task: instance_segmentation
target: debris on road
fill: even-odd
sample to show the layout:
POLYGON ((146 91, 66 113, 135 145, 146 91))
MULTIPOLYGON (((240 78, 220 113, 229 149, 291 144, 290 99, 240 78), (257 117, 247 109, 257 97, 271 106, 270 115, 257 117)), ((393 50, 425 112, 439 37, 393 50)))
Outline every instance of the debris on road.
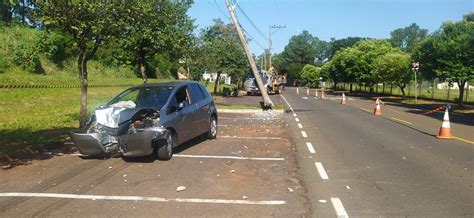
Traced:
POLYGON ((127 174, 124 174, 123 176, 124 178, 127 177, 127 174))
POLYGON ((350 190, 350 186, 346 186, 346 189, 350 190))
POLYGON ((187 188, 184 186, 178 186, 176 189, 177 192, 183 191, 187 188))
POLYGON ((13 166, 10 164, 2 166, 2 169, 6 170, 7 169, 11 169, 13 166))
POLYGON ((291 188, 289 186, 287 190, 292 193, 293 192, 295 191, 291 188))
POLYGON ((235 173, 235 170, 231 170, 231 173, 235 173))
POLYGON ((114 167, 110 166, 109 165, 108 169, 112 169, 114 167))
POLYGON ((242 199, 247 200, 248 198, 248 197, 244 195, 243 197, 242 195, 242 199))

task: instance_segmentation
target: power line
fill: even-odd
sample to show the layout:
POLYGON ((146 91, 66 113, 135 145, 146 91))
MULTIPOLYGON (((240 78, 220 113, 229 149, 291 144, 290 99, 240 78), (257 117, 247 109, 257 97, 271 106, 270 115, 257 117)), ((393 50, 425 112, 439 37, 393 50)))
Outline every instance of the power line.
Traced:
POLYGON ((254 28, 255 29, 256 29, 259 34, 263 39, 268 40, 268 38, 263 33, 255 24, 245 12, 238 4, 237 7, 239 10, 250 23, 254 28))
POLYGON ((222 9, 217 3, 216 0, 212 1, 215 3, 213 4, 211 4, 210 0, 208 0, 208 3, 211 5, 216 9, 226 18, 230 21, 231 21, 231 19, 228 14, 225 13, 222 9))
POLYGON ((244 31, 249 38, 253 40, 253 42, 254 42, 261 48, 265 50, 267 48, 265 48, 256 40, 255 39, 250 33, 249 33, 240 25, 242 30, 244 31))

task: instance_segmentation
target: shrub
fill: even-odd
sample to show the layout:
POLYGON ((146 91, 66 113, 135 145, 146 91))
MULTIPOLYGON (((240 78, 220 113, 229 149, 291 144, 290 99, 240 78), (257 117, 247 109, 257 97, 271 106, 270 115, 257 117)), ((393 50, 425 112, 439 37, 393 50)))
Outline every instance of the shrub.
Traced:
POLYGON ((34 40, 40 53, 45 57, 53 62, 58 65, 63 66, 65 60, 72 56, 73 51, 72 50, 72 41, 69 37, 65 35, 60 32, 54 31, 40 31, 37 35, 34 40))

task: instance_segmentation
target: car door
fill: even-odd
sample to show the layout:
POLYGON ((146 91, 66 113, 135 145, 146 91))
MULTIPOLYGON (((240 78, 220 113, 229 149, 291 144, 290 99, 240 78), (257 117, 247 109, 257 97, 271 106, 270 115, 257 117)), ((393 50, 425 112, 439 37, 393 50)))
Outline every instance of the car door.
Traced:
POLYGON ((191 100, 192 104, 194 104, 196 108, 196 110, 193 116, 193 126, 195 126, 193 134, 194 137, 198 136, 208 131, 209 127, 209 123, 208 106, 205 101, 205 96, 200 88, 198 84, 194 83, 189 85, 188 84, 191 95, 191 100))
POLYGON ((195 108, 190 102, 189 92, 187 86, 183 86, 176 91, 174 95, 170 97, 170 101, 168 105, 167 112, 167 124, 166 126, 174 128, 177 132, 178 140, 177 144, 180 144, 189 140, 193 138, 193 134, 191 132, 193 128, 193 115, 195 108))

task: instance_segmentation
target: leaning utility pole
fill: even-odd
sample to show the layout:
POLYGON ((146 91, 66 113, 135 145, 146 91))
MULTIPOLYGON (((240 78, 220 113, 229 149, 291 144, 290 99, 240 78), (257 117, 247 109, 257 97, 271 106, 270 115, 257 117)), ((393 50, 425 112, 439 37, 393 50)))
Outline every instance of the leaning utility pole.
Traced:
POLYGON ((235 16, 234 11, 235 6, 231 6, 230 1, 231 0, 225 0, 226 2, 227 7, 231 17, 234 25, 239 36, 241 42, 250 64, 256 81, 259 89, 262 95, 263 101, 263 109, 270 109, 273 105, 273 103, 270 98, 265 88, 261 78, 259 74, 251 53, 246 42, 246 41, 239 24, 235 16))

